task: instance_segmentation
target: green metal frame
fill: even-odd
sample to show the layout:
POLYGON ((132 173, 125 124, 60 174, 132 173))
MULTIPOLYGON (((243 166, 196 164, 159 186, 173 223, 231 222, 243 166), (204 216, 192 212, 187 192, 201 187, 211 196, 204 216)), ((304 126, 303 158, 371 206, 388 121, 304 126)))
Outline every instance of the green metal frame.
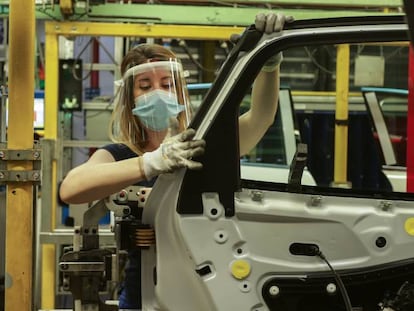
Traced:
MULTIPOLYGON (((84 1, 74 2, 75 9, 73 16, 63 16, 58 4, 36 5, 36 19, 80 21, 97 21, 112 22, 116 21, 146 23, 161 24, 205 25, 223 25, 246 26, 252 21, 257 13, 269 11, 283 11, 284 14, 293 16, 297 19, 309 19, 313 18, 387 14, 392 13, 403 13, 401 0, 328 0, 324 1, 316 0, 280 0, 276 1, 246 0, 241 4, 237 4, 232 0, 223 0, 221 7, 214 3, 210 5, 206 2, 202 2, 198 5, 152 4, 131 4, 109 3, 87 7, 84 1)), ((9 0, 0 0, 0 16, 6 17, 9 13, 9 0)), ((190 2, 193 4, 198 2, 190 2)))

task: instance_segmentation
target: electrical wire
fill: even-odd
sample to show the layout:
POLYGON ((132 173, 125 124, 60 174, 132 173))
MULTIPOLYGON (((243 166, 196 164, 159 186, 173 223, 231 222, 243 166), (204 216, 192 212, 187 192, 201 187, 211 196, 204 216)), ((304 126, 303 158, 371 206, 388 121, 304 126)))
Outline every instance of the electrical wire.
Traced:
POLYGON ((80 59, 81 56, 84 52, 94 40, 96 38, 92 37, 89 40, 79 53, 75 58, 74 65, 72 68, 72 75, 74 78, 75 79, 79 81, 83 81, 87 79, 91 74, 92 73, 93 61, 91 64, 89 72, 83 77, 79 77, 76 72, 75 64, 77 64, 80 59))
POLYGON ((224 41, 220 43, 220 48, 222 48, 226 57, 227 58, 230 52, 230 51, 229 47, 226 41, 224 41))
POLYGON ((338 284, 341 294, 342 294, 346 310, 349 311, 353 311, 352 305, 349 296, 340 276, 332 266, 325 256, 319 249, 315 249, 315 255, 324 261, 327 265, 333 274, 335 279, 338 284))
POLYGON ((385 56, 384 57, 385 60, 390 60, 388 59, 392 58, 398 54, 406 48, 408 47, 399 47, 392 52, 385 56))
POLYGON ((43 68, 45 68, 45 59, 43 51, 41 44, 40 36, 38 32, 36 32, 36 39, 38 52, 39 60, 43 68))
POLYGON ((35 10, 49 17, 53 20, 56 21, 61 21, 53 15, 54 14, 49 13, 45 10, 47 10, 47 8, 43 9, 39 8, 36 8, 35 10))
POLYGON ((118 69, 119 65, 118 63, 106 47, 101 41, 98 37, 95 37, 95 39, 103 50, 107 55, 109 57, 113 64, 117 66, 118 69))
POLYGON ((304 47, 304 49, 310 59, 314 65, 322 71, 331 75, 335 74, 334 73, 334 72, 326 68, 320 64, 319 63, 315 58, 313 54, 317 51, 315 50, 312 52, 310 51, 308 47, 304 47))
POLYGON ((183 40, 179 40, 178 45, 183 48, 187 55, 188 55, 190 59, 200 70, 208 72, 216 72, 216 70, 206 68, 199 63, 194 57, 188 47, 185 41, 183 40))
MULTIPOLYGON (((91 37, 89 40, 76 57, 75 60, 75 64, 79 61, 81 56, 94 40, 95 40, 107 55, 111 61, 116 67, 117 69, 119 68, 119 64, 117 62, 106 47, 101 41, 98 37, 91 37)), ((93 61, 90 66, 89 72, 84 77, 80 77, 76 74, 75 65, 72 69, 72 73, 73 77, 77 80, 82 81, 86 80, 91 74, 93 70, 93 61)))

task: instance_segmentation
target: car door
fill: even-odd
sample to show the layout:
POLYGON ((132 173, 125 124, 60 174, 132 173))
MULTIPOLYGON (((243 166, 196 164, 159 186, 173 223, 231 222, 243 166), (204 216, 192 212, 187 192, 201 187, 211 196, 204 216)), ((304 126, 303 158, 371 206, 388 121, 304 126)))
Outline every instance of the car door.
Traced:
MULTIPOLYGON (((238 127, 239 108, 261 67, 269 57, 282 50, 286 57, 292 49, 307 47, 350 45, 407 42, 407 27, 402 16, 367 17, 296 21, 280 36, 262 35, 251 27, 244 33, 221 69, 216 80, 205 97, 191 125, 197 132, 197 137, 206 139, 206 153, 197 159, 205 165, 202 171, 181 171, 160 176, 147 201, 142 221, 154 227, 156 234, 156 246, 142 252, 143 283, 143 310, 246 310, 253 311, 276 310, 308 311, 341 310, 376 310, 379 305, 396 308, 408 303, 401 300, 401 292, 408 293, 413 289, 410 285, 414 280, 414 194, 391 191, 377 182, 367 182, 373 176, 368 174, 365 181, 355 186, 351 183, 338 183, 333 179, 315 178, 316 185, 304 185, 299 177, 305 167, 299 157, 289 160, 289 173, 280 181, 261 180, 260 175, 250 179, 241 179, 238 127)), ((302 137, 304 145, 297 145, 296 154, 309 160, 310 148, 321 149, 321 140, 302 137)), ((332 159, 317 160, 313 159, 312 168, 327 165, 332 172, 332 159)), ((333 113, 329 129, 347 125, 351 122, 336 119, 333 113)), ((329 131, 322 128, 316 137, 320 138, 329 131)), ((324 142, 333 145, 331 137, 324 142)))

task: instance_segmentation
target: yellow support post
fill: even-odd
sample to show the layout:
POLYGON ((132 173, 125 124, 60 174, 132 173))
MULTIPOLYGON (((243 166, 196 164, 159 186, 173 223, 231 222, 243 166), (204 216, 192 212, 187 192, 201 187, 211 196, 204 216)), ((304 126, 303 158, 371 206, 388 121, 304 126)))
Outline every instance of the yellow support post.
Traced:
MULTIPOLYGON (((59 68, 58 63, 58 37, 52 28, 46 26, 45 41, 45 56, 47 60, 45 64, 45 125, 44 138, 53 141, 57 142, 58 128, 58 72, 59 68)), ((54 244, 43 244, 42 246, 41 300, 41 305, 42 309, 55 309, 56 279, 56 248, 54 244)), ((53 206, 51 208, 52 214, 50 218, 50 227, 53 232, 55 228, 57 193, 57 163, 56 159, 51 159, 52 163, 52 189, 51 193, 52 197, 51 201, 53 206)))
POLYGON ((336 84, 336 102, 335 125, 335 138, 334 161, 334 185, 340 187, 348 187, 347 174, 348 141, 348 114, 349 84, 350 51, 350 46, 347 44, 337 46, 336 84))
MULTIPOLYGON (((10 1, 9 30, 9 92, 8 139, 7 150, 20 150, 33 148, 33 122, 34 114, 33 110, 34 96, 34 62, 35 40, 35 6, 33 0, 23 0, 19 1, 10 1)), ((5 310, 31 311, 33 303, 32 278, 33 274, 33 184, 29 182, 8 181, 7 186, 6 229, 6 257, 5 263, 6 275, 5 310)), ((8 161, 7 170, 32 170, 34 164, 30 161, 8 161)))

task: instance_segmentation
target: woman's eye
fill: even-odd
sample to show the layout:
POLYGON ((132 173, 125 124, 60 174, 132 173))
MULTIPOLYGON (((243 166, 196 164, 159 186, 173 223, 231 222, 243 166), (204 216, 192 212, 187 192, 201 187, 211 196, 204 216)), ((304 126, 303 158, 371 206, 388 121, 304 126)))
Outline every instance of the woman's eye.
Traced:
POLYGON ((143 91, 146 91, 152 88, 151 87, 150 85, 142 85, 138 87, 140 88, 139 89, 143 91))
POLYGON ((164 89, 170 89, 172 87, 173 83, 173 81, 171 77, 166 77, 161 80, 161 87, 164 89))

